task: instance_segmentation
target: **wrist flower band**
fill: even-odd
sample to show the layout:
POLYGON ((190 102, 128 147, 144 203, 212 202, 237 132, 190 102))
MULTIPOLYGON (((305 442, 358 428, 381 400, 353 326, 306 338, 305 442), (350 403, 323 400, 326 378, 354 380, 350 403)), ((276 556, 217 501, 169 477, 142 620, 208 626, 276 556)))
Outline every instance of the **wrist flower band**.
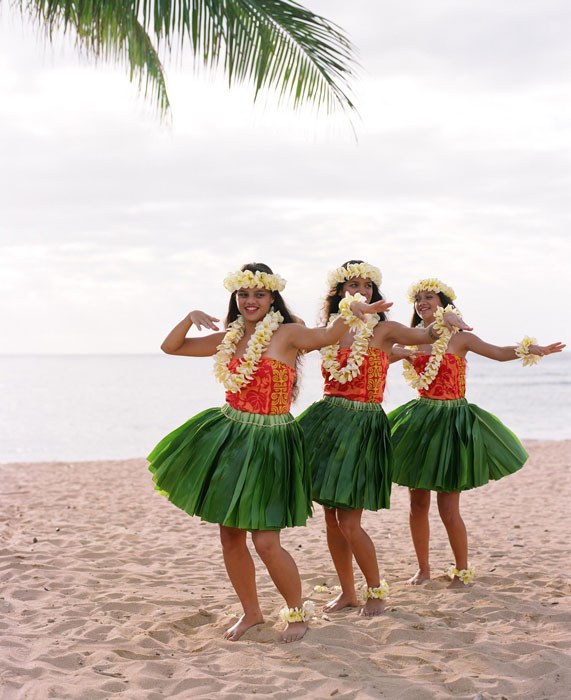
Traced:
POLYGON ((530 366, 536 364, 541 359, 540 355, 530 353, 529 347, 537 343, 536 339, 528 336, 525 336, 515 349, 515 353, 518 358, 522 360, 523 366, 530 366))

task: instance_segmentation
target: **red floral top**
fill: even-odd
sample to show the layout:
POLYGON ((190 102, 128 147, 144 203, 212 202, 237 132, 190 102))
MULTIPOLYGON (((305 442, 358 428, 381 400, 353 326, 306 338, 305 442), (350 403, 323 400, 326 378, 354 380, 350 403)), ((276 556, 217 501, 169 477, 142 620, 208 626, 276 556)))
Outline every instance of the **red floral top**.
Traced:
MULTIPOLYGON (((465 392, 466 359, 450 353, 446 353, 443 358, 436 376, 427 389, 419 389, 418 392, 421 397, 439 400, 450 400, 464 398, 465 392)), ((427 364, 430 357, 429 355, 422 355, 412 359, 412 363, 418 375, 423 372, 427 364)))
MULTIPOLYGON (((325 379, 324 394, 328 396, 333 396, 366 403, 381 403, 383 398, 389 361, 387 354, 376 348, 369 348, 368 353, 365 357, 360 369, 360 374, 349 382, 343 384, 329 378, 328 373, 322 367, 322 373, 325 379)), ((337 355, 338 360, 341 367, 346 366, 350 348, 340 348, 337 355)))
MULTIPOLYGON (((262 357, 251 381, 245 385, 237 392, 226 392, 226 402, 233 408, 245 412, 272 415, 289 413, 291 404, 291 396, 296 373, 295 369, 275 359, 262 357)), ((235 372, 242 358, 232 358, 229 364, 230 371, 235 372)))

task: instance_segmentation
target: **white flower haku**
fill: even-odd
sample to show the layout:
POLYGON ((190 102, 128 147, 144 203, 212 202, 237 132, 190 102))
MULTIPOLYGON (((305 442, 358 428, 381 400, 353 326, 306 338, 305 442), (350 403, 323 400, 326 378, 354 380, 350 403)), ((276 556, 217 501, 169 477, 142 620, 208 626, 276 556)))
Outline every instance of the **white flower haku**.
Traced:
POLYGON ((350 279, 357 278, 369 279, 379 287, 382 281, 382 275, 379 268, 364 262, 362 263, 350 263, 346 267, 342 266, 328 273, 327 280, 330 289, 335 289, 337 285, 350 279))
POLYGON ((274 332, 283 321, 283 317, 278 311, 269 311, 262 320, 257 323, 254 332, 248 342, 245 353, 235 373, 230 372, 229 364, 235 354, 237 344, 243 336, 245 331, 245 323, 243 317, 239 315, 236 320, 229 325, 224 337, 217 349, 214 359, 214 373, 216 380, 222 383, 228 392, 236 393, 252 380, 262 355, 269 343, 274 332))
POLYGON ((419 281, 408 288, 407 293, 407 298, 410 303, 414 303, 418 294, 422 291, 431 291, 437 293, 441 293, 447 296, 452 301, 456 300, 456 295, 453 289, 436 278, 428 278, 419 281))
POLYGON ((258 287, 266 289, 270 291, 276 291, 280 292, 284 290, 286 285, 286 280, 276 274, 272 274, 260 271, 253 272, 249 270, 246 270, 228 274, 223 281, 224 286, 230 293, 242 288, 254 288, 258 287))

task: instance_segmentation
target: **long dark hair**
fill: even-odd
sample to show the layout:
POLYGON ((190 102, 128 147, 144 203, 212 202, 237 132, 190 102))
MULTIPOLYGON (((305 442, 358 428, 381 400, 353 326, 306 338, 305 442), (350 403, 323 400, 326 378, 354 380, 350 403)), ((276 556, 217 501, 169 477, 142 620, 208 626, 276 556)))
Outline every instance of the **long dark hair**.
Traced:
MULTIPOLYGON (((444 308, 449 305, 455 308, 452 300, 445 294, 441 292, 435 292, 439 298, 442 306, 444 308)), ((414 328, 420 323, 422 322, 422 318, 418 315, 414 304, 413 309, 413 314, 411 320, 410 327, 414 328)))
MULTIPOLYGON (((298 318, 292 314, 279 291, 272 291, 271 293, 273 298, 272 305, 273 310, 281 313, 284 324, 298 322, 298 318)), ((225 327, 237 319, 239 312, 236 298, 237 290, 231 294, 226 318, 224 322, 225 327)), ((299 392, 299 380, 301 377, 301 354, 298 353, 295 364, 296 374, 292 392, 292 402, 297 399, 299 392)), ((273 274, 272 270, 269 266, 262 263, 248 263, 240 267, 241 271, 262 272, 269 274, 273 274)))
MULTIPOLYGON (((343 297, 342 292, 345 281, 337 284, 335 288, 330 290, 324 300, 322 308, 321 323, 325 326, 328 324, 330 315, 339 312, 339 305, 343 297)), ((371 299, 371 303, 384 299, 376 283, 371 280, 373 291, 371 299)), ((343 263, 342 267, 346 268, 352 264, 360 264, 364 262, 363 260, 350 260, 343 263)), ((388 317, 386 313, 377 313, 381 321, 385 321, 388 317)))

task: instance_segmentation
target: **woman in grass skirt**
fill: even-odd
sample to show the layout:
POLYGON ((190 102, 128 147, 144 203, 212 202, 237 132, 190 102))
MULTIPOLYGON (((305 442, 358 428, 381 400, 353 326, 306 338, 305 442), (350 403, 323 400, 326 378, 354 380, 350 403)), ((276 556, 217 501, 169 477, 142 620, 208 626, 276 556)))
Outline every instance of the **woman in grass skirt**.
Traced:
MULTIPOLYGON (((324 506, 328 544, 341 586, 341 593, 324 608, 328 612, 359 605, 355 586, 352 563, 353 554, 366 580, 368 598, 360 614, 371 616, 382 613, 388 589, 385 579, 381 580, 374 544, 360 523, 363 509, 374 511, 390 507, 391 461, 390 428, 381 404, 383 396, 390 353, 394 343, 430 342, 438 338, 439 331, 434 328, 414 329, 386 320, 385 314, 371 316, 351 333, 348 329, 338 343, 322 349, 322 371, 325 379, 324 398, 310 406, 298 419, 305 435, 307 454, 312 476, 312 499, 324 506)), ((329 291, 324 304, 324 323, 335 323, 340 303, 346 295, 360 295, 364 301, 373 302, 383 299, 380 292, 381 274, 378 268, 358 260, 351 260, 328 275, 329 291)), ((453 314, 447 318, 448 322, 463 323, 453 314)))
MULTIPOLYGON (((460 492, 478 487, 518 471, 527 460, 527 454, 520 441, 499 419, 465 400, 466 355, 469 351, 497 361, 507 361, 522 358, 524 364, 532 364, 542 356, 562 351, 564 345, 557 343, 542 347, 527 337, 517 346, 496 346, 484 341, 471 332, 444 334, 434 346, 424 345, 405 352, 411 355, 405 361, 405 377, 418 392, 419 397, 390 412, 394 458, 393 482, 410 488, 410 528, 419 568, 408 583, 419 584, 430 578, 429 549, 429 512, 431 491, 436 491, 440 517, 446 529, 455 560, 448 573, 452 580, 451 587, 463 587, 473 578, 476 569, 468 563, 467 532, 459 510, 460 492)), ((454 310, 455 292, 438 279, 433 278, 420 281, 409 289, 409 300, 415 305, 411 326, 420 327, 433 323, 447 309, 454 310)))
MULTIPOLYGON (((296 364, 299 354, 337 341, 345 332, 345 319, 327 329, 310 329, 296 322, 287 308, 281 295, 285 281, 264 264, 250 264, 225 279, 225 287, 232 293, 224 332, 218 332, 217 319, 201 311, 192 311, 169 333, 161 348, 169 354, 193 356, 215 356, 215 375, 226 387, 226 402, 223 407, 205 410, 162 439, 148 457, 156 488, 187 513, 219 525, 224 561, 231 582, 241 602, 244 614, 225 634, 226 640, 237 641, 250 626, 264 622, 257 595, 254 564, 246 542, 247 531, 251 530, 254 546, 287 605, 280 614, 287 626, 281 638, 288 642, 300 639, 306 632, 310 611, 301 601, 301 580, 294 560, 280 544, 281 528, 304 525, 311 512, 310 482, 301 430, 289 412, 296 376, 296 364), (216 331, 203 338, 186 338, 191 325, 216 331)), ((346 319, 365 318, 364 314, 381 311, 390 306, 381 301, 370 306, 357 301, 344 307, 346 319)))

